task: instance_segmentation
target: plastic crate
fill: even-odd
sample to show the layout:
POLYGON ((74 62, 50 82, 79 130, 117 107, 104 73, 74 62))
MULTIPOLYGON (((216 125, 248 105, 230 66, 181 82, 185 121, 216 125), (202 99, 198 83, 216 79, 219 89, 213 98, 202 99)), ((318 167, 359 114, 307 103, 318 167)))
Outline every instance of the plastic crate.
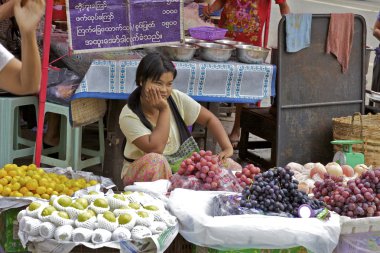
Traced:
POLYGON ((206 40, 210 41, 214 40, 223 39, 228 30, 226 29, 214 27, 203 26, 201 27, 197 27, 189 28, 189 32, 191 36, 192 37, 198 39, 206 40))

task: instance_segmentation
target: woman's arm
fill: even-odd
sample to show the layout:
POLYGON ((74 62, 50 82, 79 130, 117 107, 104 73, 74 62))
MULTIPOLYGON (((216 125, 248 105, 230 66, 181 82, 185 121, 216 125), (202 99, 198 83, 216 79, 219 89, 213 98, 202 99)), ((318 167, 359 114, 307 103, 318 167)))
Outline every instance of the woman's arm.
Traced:
POLYGON ((198 123, 209 129, 210 131, 217 140, 222 150, 219 154, 219 158, 222 159, 230 157, 233 155, 233 147, 223 126, 217 117, 208 110, 202 106, 198 117, 196 121, 198 123))
POLYGON ((373 36, 377 38, 379 41, 380 39, 380 20, 376 20, 373 30, 373 36))
POLYGON ((133 143, 140 149, 146 153, 157 153, 162 154, 166 146, 168 140, 170 127, 170 108, 166 100, 162 99, 159 90, 153 88, 148 91, 149 94, 148 101, 151 101, 151 106, 157 108, 159 112, 157 122, 155 127, 150 135, 145 135, 134 140, 133 143))
POLYGON ((38 93, 41 79, 41 64, 35 31, 44 11, 45 4, 43 0, 26 0, 23 6, 21 6, 21 0, 15 0, 15 6, 14 11, 17 22, 19 26, 21 36, 21 40, 22 62, 16 59, 12 59, 0 72, 0 88, 1 88, 15 94, 21 95, 38 93))
POLYGON ((208 17, 209 16, 214 12, 220 10, 224 5, 226 1, 227 0, 215 0, 212 5, 207 5, 203 7, 203 14, 208 17))
POLYGON ((290 9, 287 3, 288 2, 282 2, 284 3, 280 3, 279 6, 281 15, 285 15, 289 13, 290 13, 290 9))
POLYGON ((0 20, 4 20, 9 18, 13 16, 14 15, 13 12, 14 8, 15 0, 10 0, 4 3, 0 6, 0 20))

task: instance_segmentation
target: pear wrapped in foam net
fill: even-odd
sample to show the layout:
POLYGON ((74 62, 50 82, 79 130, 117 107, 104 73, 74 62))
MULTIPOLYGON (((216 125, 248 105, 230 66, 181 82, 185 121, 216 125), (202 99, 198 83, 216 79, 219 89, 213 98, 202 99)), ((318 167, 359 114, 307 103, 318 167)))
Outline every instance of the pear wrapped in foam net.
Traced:
POLYGON ((92 236, 93 232, 94 231, 86 228, 80 227, 78 228, 76 228, 73 230, 72 237, 73 242, 89 242, 92 236))
POLYGON ((103 229, 99 228, 94 231, 93 232, 91 239, 92 242, 96 244, 101 243, 107 242, 111 240, 112 234, 110 231, 103 229))
POLYGON ((111 232, 113 232, 118 226, 117 218, 115 222, 112 222, 104 218, 103 214, 99 214, 97 217, 98 221, 98 227, 102 229, 105 229, 111 232))
POLYGON ((63 206, 59 203, 59 199, 64 198, 62 197, 67 197, 66 195, 62 195, 57 197, 53 200, 53 206, 59 211, 66 211, 68 207, 63 206))
POLYGON ((24 216, 20 219, 19 224, 19 230, 21 231, 25 231, 25 227, 26 223, 28 220, 32 220, 36 218, 34 218, 29 216, 24 216))
MULTIPOLYGON (((130 214, 132 218, 131 219, 128 223, 124 224, 120 224, 120 221, 119 223, 119 227, 128 228, 126 229, 130 230, 136 225, 137 219, 138 218, 136 212, 131 210, 127 210, 126 214, 130 214)), ((119 220, 119 216, 117 219, 119 220)))
POLYGON ((159 234, 166 230, 167 228, 167 226, 165 222, 162 222, 154 221, 150 227, 148 228, 151 230, 152 234, 159 234))
POLYGON ((40 221, 45 222, 49 222, 51 221, 51 217, 52 213, 48 215, 44 216, 42 214, 43 210, 48 206, 44 206, 46 207, 39 209, 39 211, 37 215, 37 217, 40 221))
POLYGON ((132 211, 133 213, 134 211, 135 210, 130 208, 127 208, 123 209, 117 209, 113 210, 113 214, 114 212, 115 216, 119 216, 119 215, 127 213, 132 211))
POLYGON ((149 203, 155 200, 152 196, 143 192, 135 192, 128 194, 124 193, 124 196, 131 202, 145 203, 149 203))
POLYGON ((131 231, 126 228, 122 227, 118 227, 112 234, 112 239, 113 241, 130 240, 131 238, 131 231))
POLYGON ((56 228, 56 230, 54 234, 54 238, 58 241, 70 241, 72 237, 72 233, 74 229, 71 225, 64 225, 56 228))
POLYGON ((76 219, 80 213, 82 213, 86 211, 85 209, 83 210, 77 209, 73 207, 70 206, 66 208, 66 211, 72 219, 76 219))
POLYGON ((157 212, 153 213, 154 219, 156 221, 160 221, 164 222, 170 227, 175 226, 177 223, 177 218, 165 210, 166 211, 157 212))
POLYGON ((149 227, 151 226, 154 220, 154 218, 153 214, 145 211, 138 211, 136 212, 137 216, 136 225, 140 225, 144 226, 149 227), (144 213, 148 215, 145 217, 141 217, 139 214, 139 212, 143 212, 144 213))
POLYGON ((56 211, 50 215, 50 221, 56 225, 56 226, 73 225, 74 223, 75 222, 71 219, 67 219, 62 217, 57 214, 60 212, 56 211))
POLYGON ((104 194, 103 192, 99 192, 96 194, 91 194, 85 195, 82 197, 88 200, 88 202, 92 202, 98 198, 104 198, 104 194))
POLYGON ((20 222, 21 218, 27 215, 26 210, 21 210, 17 215, 17 221, 20 222))
POLYGON ((32 218, 34 219, 29 219, 25 221, 24 227, 23 231, 27 233, 30 236, 39 236, 39 228, 42 223, 40 220, 36 219, 32 218))
POLYGON ((56 227, 53 223, 49 222, 44 222, 40 225, 39 230, 39 232, 40 236, 46 239, 50 239, 53 238, 56 228, 56 227))
POLYGON ((120 196, 122 196, 126 199, 124 200, 118 199, 114 197, 114 193, 113 195, 110 195, 106 196, 106 198, 108 202, 111 209, 118 209, 120 207, 125 206, 129 204, 129 200, 123 195, 120 196))
POLYGON ((96 222, 97 224, 97 218, 94 216, 93 216, 87 220, 82 222, 77 220, 78 219, 74 220, 76 221, 74 222, 76 227, 81 227, 91 230, 95 230, 93 229, 97 228, 96 222))
POLYGON ((151 237, 152 235, 152 233, 150 229, 144 226, 137 225, 139 226, 135 226, 131 231, 131 238, 134 240, 141 240, 145 238, 151 237))
POLYGON ((105 212, 110 210, 110 206, 108 205, 107 207, 103 207, 95 206, 93 201, 89 206, 88 208, 92 210, 97 214, 103 214, 105 212))
POLYGON ((41 205, 39 207, 34 210, 30 210, 29 207, 29 205, 26 209, 26 215, 34 218, 38 218, 38 213, 48 205, 47 203, 43 202, 37 202, 41 205))

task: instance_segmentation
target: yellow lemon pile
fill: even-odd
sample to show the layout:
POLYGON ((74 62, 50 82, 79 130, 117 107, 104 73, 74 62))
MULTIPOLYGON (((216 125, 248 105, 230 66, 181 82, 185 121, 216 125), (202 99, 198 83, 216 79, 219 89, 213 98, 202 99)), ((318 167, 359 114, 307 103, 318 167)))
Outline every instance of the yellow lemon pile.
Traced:
POLYGON ((87 181, 83 178, 75 179, 70 179, 65 176, 52 173, 46 173, 43 169, 37 168, 35 164, 18 166, 15 164, 7 164, 2 168, 0 170, 0 196, 19 197, 23 197, 32 196, 49 200, 52 195, 61 195, 63 194, 71 196, 76 191, 99 183, 95 180, 87 181))

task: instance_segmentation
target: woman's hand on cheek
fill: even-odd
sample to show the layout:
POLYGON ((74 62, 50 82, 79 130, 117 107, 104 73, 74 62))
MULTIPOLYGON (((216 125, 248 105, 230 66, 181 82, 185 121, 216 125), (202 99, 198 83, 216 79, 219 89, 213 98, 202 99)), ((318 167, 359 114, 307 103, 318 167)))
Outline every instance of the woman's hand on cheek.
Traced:
POLYGON ((148 100, 152 105, 152 106, 156 108, 160 111, 164 109, 168 108, 168 104, 166 99, 161 96, 161 93, 159 88, 151 87, 148 92, 149 96, 149 100, 148 100))

